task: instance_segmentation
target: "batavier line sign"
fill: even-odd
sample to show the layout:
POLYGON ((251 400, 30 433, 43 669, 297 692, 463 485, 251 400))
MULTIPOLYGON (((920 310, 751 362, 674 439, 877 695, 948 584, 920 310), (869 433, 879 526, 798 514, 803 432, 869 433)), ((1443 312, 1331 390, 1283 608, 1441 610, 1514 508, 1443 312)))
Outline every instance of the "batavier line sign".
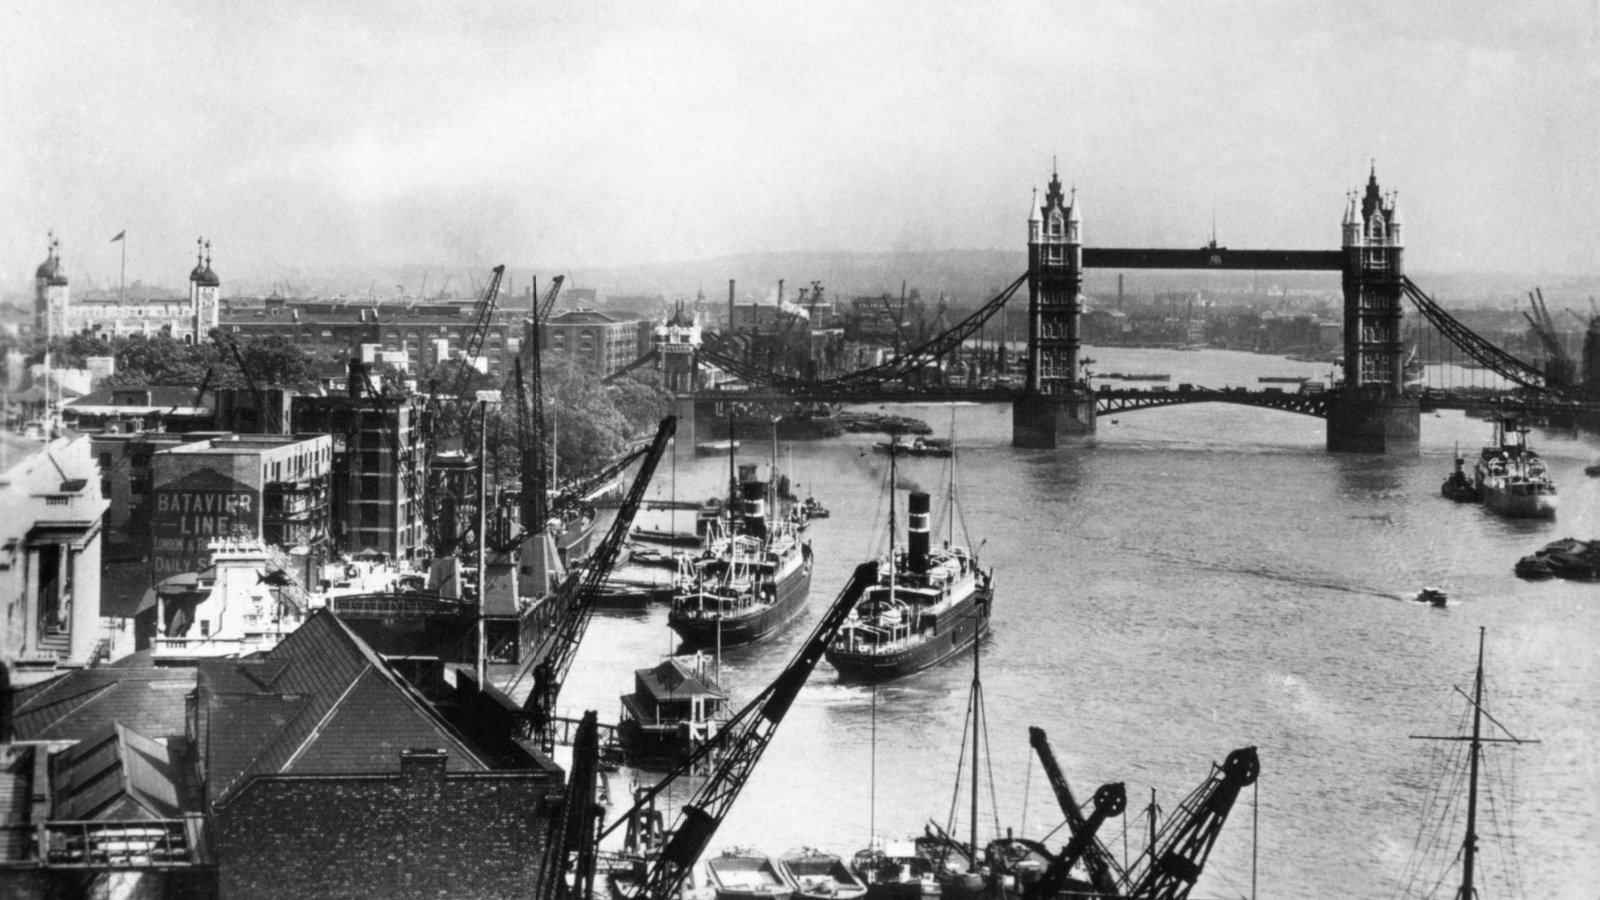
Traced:
POLYGON ((165 576, 198 571, 209 551, 208 546, 212 540, 231 535, 239 528, 257 536, 260 531, 260 495, 248 485, 209 470, 159 487, 155 494, 155 506, 151 519, 151 558, 156 575, 165 576))

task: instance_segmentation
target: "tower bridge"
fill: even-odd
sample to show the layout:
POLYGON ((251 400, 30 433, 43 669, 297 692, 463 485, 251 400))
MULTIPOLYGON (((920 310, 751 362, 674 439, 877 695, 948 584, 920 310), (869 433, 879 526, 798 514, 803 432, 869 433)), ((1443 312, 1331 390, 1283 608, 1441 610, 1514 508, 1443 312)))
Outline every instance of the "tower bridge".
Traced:
MULTIPOLYGON (((1051 449, 1095 431, 1097 416, 1170 405, 1221 402, 1275 409, 1326 419, 1326 447, 1334 452, 1415 453, 1420 440, 1420 397, 1405 390, 1406 346, 1400 327, 1407 300, 1451 343, 1479 365, 1532 392, 1549 391, 1542 369, 1512 356, 1466 328, 1404 275, 1403 222, 1396 197, 1381 190, 1373 168, 1363 193, 1348 194, 1341 225, 1341 247, 1336 250, 1233 249, 1212 243, 1195 249, 1084 247, 1083 209, 1074 189, 1066 193, 1054 171, 1042 204, 1036 194, 1028 224, 1029 269, 1004 290, 953 327, 879 365, 824 378, 809 378, 770 370, 741 357, 731 343, 713 337, 689 354, 681 346, 659 346, 657 357, 667 363, 669 385, 698 386, 697 367, 709 363, 741 379, 740 390, 680 390, 680 419, 688 419, 686 406, 743 402, 1010 402, 1013 410, 1013 445, 1051 449), (1090 388, 1080 369, 1083 272, 1088 268, 1339 272, 1344 302, 1344 382, 1316 395, 1265 390, 1191 388, 1183 391, 1090 388), (938 376, 940 368, 1027 284, 1027 351, 1021 387, 949 385, 938 376)), ((1432 398, 1433 407, 1462 407, 1482 400, 1441 394, 1432 398)), ((1573 401, 1556 398, 1545 405, 1574 407, 1573 401)))

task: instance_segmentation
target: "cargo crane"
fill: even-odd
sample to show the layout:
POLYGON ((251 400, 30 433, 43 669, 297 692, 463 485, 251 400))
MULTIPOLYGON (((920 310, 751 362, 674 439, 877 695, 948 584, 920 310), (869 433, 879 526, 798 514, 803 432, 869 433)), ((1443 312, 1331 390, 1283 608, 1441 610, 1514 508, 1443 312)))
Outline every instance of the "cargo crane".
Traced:
MULTIPOLYGON (((429 398, 423 417, 425 457, 431 465, 437 455, 440 445, 464 431, 467 415, 461 411, 470 377, 469 372, 480 352, 493 315, 505 268, 503 264, 492 269, 492 278, 474 308, 473 324, 466 333, 454 382, 446 396, 451 404, 451 414, 445 423, 438 385, 430 385, 429 398)), ((456 541, 446 542, 442 532, 433 528, 433 522, 440 516, 442 484, 430 485, 427 507, 429 514, 422 517, 425 542, 429 544, 437 557, 449 556, 459 548, 461 535, 472 532, 477 540, 475 521, 458 522, 455 529, 456 541)), ((483 477, 483 460, 478 460, 479 478, 483 477)))
MULTIPOLYGON (((654 805, 655 798, 683 776, 704 768, 709 759, 718 759, 712 774, 702 783, 663 838, 660 852, 647 860, 641 879, 629 889, 614 883, 615 893, 630 900, 673 900, 693 864, 701 857, 734 803, 793 702, 832 639, 869 586, 877 581, 877 562, 859 564, 851 578, 810 635, 778 677, 739 712, 716 734, 652 789, 641 792, 633 808, 592 839, 597 842, 654 805)), ((580 880, 590 873, 578 872, 580 880)))
MULTIPOLYGON (((1096 791, 1092 799, 1093 809, 1081 828, 1074 832, 1058 856, 1050 854, 1047 849, 1039 848, 1042 855, 1051 862, 1038 880, 1026 886, 1022 894, 1022 900, 1053 900, 1061 891, 1072 889, 1076 895, 1079 888, 1091 887, 1071 880, 1069 876, 1073 866, 1081 860, 1087 860, 1091 851, 1103 852, 1095 835, 1106 819, 1121 815, 1126 807, 1126 791, 1123 782, 1104 784, 1096 791)), ((1106 897, 1116 897, 1113 883, 1110 890, 1094 887, 1094 891, 1106 897)))
POLYGON ((647 487, 675 432, 677 418, 669 416, 661 421, 654 439, 643 455, 639 471, 608 532, 585 566, 571 570, 547 602, 553 604, 554 613, 550 626, 529 656, 527 666, 512 684, 511 690, 528 674, 532 674, 532 686, 523 704, 523 713, 529 731, 547 750, 554 747, 553 724, 556 701, 594 611, 601 586, 608 577, 643 499, 647 487))
POLYGON ((550 834, 532 892, 536 900, 563 900, 592 897, 598 847, 594 837, 604 812, 597 799, 597 785, 599 769, 599 747, 597 714, 591 710, 582 716, 574 736, 572 761, 566 792, 552 819, 550 834), (574 883, 568 885, 566 877, 571 871, 574 883))
POLYGON ((1544 370, 1546 386, 1552 390, 1559 391, 1570 389, 1576 377, 1576 365, 1566 350, 1558 330, 1539 289, 1528 293, 1531 312, 1523 310, 1522 314, 1545 349, 1546 361, 1544 370))
MULTIPOLYGON (((1119 815, 1125 802, 1125 792, 1120 784, 1114 786, 1123 799, 1113 813, 1108 806, 1102 815, 1100 792, 1112 787, 1108 785, 1098 790, 1095 798, 1096 812, 1087 818, 1072 793, 1066 778, 1051 750, 1046 733, 1041 728, 1029 727, 1030 742, 1040 761, 1068 824, 1071 841, 1061 855, 1062 864, 1056 880, 1063 881, 1080 855, 1096 892, 1115 897, 1122 874, 1117 868, 1114 858, 1094 836, 1094 831, 1105 816, 1119 815)), ((1039 896, 1046 898, 1053 896, 1053 892, 1039 896)), ((1031 895, 1026 900, 1035 900, 1031 895)))
MULTIPOLYGON (((283 430, 277 411, 269 406, 266 396, 256 381, 250 367, 242 355, 236 340, 219 330, 213 330, 212 337, 222 350, 231 354, 243 377, 267 429, 266 433, 281 434, 283 430)), ((207 376, 208 381, 211 373, 208 369, 207 376)))
MULTIPOLYGON (((542 534, 550 515, 545 460, 545 421, 543 400, 541 331, 543 323, 549 316, 564 281, 564 276, 557 275, 527 325, 524 341, 526 345, 523 354, 529 361, 526 374, 521 371, 522 355, 517 360, 519 374, 517 378, 519 427, 521 440, 521 519, 523 530, 542 534)), ((551 447, 549 452, 554 455, 556 448, 551 447)))
POLYGON ((1224 823, 1242 789, 1254 783, 1259 775, 1259 759, 1254 746, 1232 751, 1220 767, 1214 765, 1209 779, 1186 799, 1140 858, 1144 870, 1125 896, 1139 900, 1184 900, 1200 874, 1224 823))

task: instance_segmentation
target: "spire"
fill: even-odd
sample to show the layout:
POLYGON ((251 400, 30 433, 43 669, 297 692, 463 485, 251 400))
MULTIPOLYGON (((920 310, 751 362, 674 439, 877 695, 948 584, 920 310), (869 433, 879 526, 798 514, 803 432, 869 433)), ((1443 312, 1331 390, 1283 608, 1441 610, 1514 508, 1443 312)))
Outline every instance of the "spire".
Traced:
POLYGON ((209 270, 210 266, 211 256, 210 249, 211 251, 211 244, 209 240, 207 240, 204 245, 205 255, 205 267, 209 270))
POLYGON ((203 268, 204 263, 203 248, 203 238, 197 236, 197 268, 203 268))
POLYGON ((1038 193, 1037 186, 1034 186, 1032 194, 1032 199, 1030 205, 1030 216, 1028 220, 1031 223, 1036 223, 1042 221, 1041 211, 1038 202, 1038 193))
POLYGON ((1071 190, 1067 221, 1070 223, 1081 223, 1081 215, 1076 197, 1076 189, 1074 184, 1071 190))

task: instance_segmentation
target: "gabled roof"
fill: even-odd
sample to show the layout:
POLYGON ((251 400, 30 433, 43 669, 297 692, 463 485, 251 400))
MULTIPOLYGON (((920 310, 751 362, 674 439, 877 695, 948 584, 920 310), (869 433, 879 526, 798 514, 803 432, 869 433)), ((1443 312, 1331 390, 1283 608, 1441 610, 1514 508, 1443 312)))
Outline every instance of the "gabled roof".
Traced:
POLYGON ((101 736, 115 724, 121 724, 142 734, 160 738, 185 734, 185 696, 194 688, 196 675, 194 669, 102 667, 78 670, 19 690, 14 698, 13 729, 17 740, 86 740, 101 736))
POLYGON ((670 698, 708 697, 725 700, 728 696, 712 683, 697 676, 695 672, 676 658, 670 658, 652 668, 636 670, 636 676, 641 687, 658 700, 670 698))
POLYGON ((261 659, 202 661, 200 665, 200 703, 204 706, 200 747, 211 798, 222 803, 254 775, 383 773, 398 771, 400 751, 415 747, 442 748, 449 752, 447 768, 453 771, 485 771, 491 767, 415 689, 402 679, 339 618, 327 610, 319 610, 261 659))
POLYGON ((53 778, 54 799, 51 818, 61 820, 130 820, 179 818, 184 814, 185 778, 182 762, 174 749, 118 724, 92 740, 85 740, 60 752, 54 762, 55 774, 53 778))

